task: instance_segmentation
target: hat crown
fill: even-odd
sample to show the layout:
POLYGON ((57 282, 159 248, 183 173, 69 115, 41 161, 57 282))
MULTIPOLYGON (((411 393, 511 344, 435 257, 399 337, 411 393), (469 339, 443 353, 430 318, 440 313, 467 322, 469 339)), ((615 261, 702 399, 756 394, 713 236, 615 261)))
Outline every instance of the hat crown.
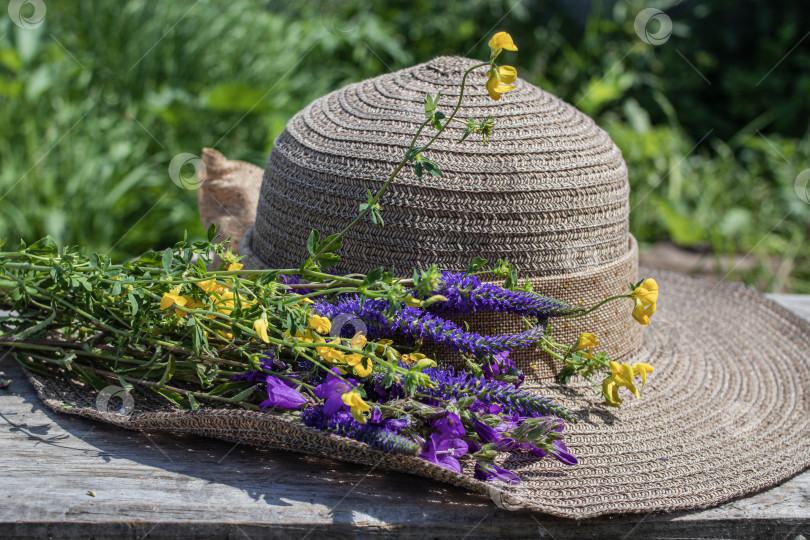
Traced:
MULTIPOLYGON (((493 102, 485 87, 488 65, 471 71, 457 118, 481 120, 492 114, 496 126, 486 147, 475 133, 460 143, 465 127, 454 121, 425 153, 443 172, 441 179, 426 173, 420 180, 409 164, 402 170, 381 200, 384 227, 374 225, 366 218, 346 235, 337 270, 357 273, 381 266, 394 267, 402 272, 436 263, 443 269, 465 269, 472 256, 509 260, 525 275, 539 277, 569 273, 616 260, 628 252, 629 189, 625 162, 608 135, 583 113, 558 98, 519 78, 516 89, 493 102)), ((429 62, 346 86, 317 100, 295 115, 276 141, 266 167, 251 249, 268 264, 282 267, 297 266, 307 255, 303 242, 314 227, 324 235, 339 231, 357 216, 360 202, 365 202, 367 190, 375 194, 405 154, 418 127, 425 119, 423 104, 426 92, 441 94, 438 110, 450 115, 458 99, 462 74, 480 62, 466 58, 440 57, 429 62)), ((423 146, 436 132, 428 125, 416 143, 423 146)))

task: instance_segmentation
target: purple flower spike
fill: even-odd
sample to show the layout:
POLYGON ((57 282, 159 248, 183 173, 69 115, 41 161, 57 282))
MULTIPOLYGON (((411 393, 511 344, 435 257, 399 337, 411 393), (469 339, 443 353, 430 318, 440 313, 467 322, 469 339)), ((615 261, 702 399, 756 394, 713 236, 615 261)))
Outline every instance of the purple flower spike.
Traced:
POLYGON ((446 416, 433 422, 432 427, 440 432, 457 438, 465 435, 466 433, 460 418, 456 413, 448 412, 446 416))
POLYGON ((467 453, 469 448, 466 442, 461 439, 455 438, 450 435, 442 433, 433 433, 427 442, 423 451, 420 455, 421 458, 458 473, 461 473, 461 465, 457 458, 461 457, 467 453))
POLYGON ((497 480, 514 485, 520 483, 520 478, 514 473, 496 465, 493 463, 483 463, 480 462, 476 464, 474 471, 474 475, 476 479, 486 481, 497 480))
POLYGON ((560 301, 531 292, 519 291, 510 291, 492 283, 483 283, 478 276, 471 276, 464 273, 443 272, 442 276, 443 286, 430 293, 444 296, 449 300, 435 304, 429 309, 436 313, 455 315, 484 311, 508 312, 524 316, 535 317, 543 319, 570 314, 575 308, 560 301))
POLYGON ((534 327, 521 333, 488 336, 466 331, 454 322, 417 308, 404 307, 389 320, 385 315, 389 308, 388 300, 382 299, 366 300, 361 304, 359 295, 343 295, 333 303, 321 299, 312 307, 315 312, 330 319, 342 313, 357 316, 368 325, 368 339, 374 339, 391 335, 401 332, 412 338, 430 340, 438 344, 443 344, 455 350, 473 354, 479 357, 515 348, 532 346, 544 335, 547 324, 544 318, 534 327))
POLYGON ((333 368, 328 374, 325 382, 315 387, 313 393, 319 398, 325 400, 323 412, 327 417, 331 417, 340 410, 348 408, 342 400, 342 395, 354 389, 357 382, 351 379, 344 381, 338 377, 339 373, 338 368, 333 368))
POLYGON ((307 401, 304 396, 281 379, 269 374, 266 378, 268 399, 259 404, 262 410, 268 407, 276 407, 286 409, 297 409, 304 405, 307 401))
POLYGON ((408 418, 400 418, 398 419, 388 419, 383 422, 384 428, 389 431, 395 433, 399 433, 403 429, 409 425, 410 421, 408 418))

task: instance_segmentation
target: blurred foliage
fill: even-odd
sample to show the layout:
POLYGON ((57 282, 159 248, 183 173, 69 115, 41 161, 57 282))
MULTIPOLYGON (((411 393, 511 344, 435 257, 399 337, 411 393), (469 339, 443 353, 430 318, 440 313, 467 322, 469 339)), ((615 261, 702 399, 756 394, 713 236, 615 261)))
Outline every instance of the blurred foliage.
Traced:
POLYGON ((0 27, 0 237, 35 239, 50 232, 60 243, 77 244, 121 258, 173 244, 184 232, 201 237, 194 190, 183 190, 169 179, 168 164, 175 155, 213 145, 228 157, 262 164, 289 117, 313 99, 345 84, 446 54, 486 55, 486 40, 495 30, 510 30, 521 48, 515 62, 522 76, 581 108, 610 133, 627 159, 632 189, 632 230, 643 244, 669 239, 684 247, 716 254, 756 253, 761 263, 741 277, 761 288, 810 292, 810 272, 805 238, 810 229, 810 207, 796 194, 796 176, 810 165, 810 41, 801 5, 763 0, 653 2, 673 20, 672 37, 657 47, 640 40, 633 26, 637 14, 652 4, 638 0, 589 3, 577 0, 475 0, 441 3, 423 0, 293 2, 233 0, 155 2, 49 1, 42 27, 25 31, 3 17, 0 27))

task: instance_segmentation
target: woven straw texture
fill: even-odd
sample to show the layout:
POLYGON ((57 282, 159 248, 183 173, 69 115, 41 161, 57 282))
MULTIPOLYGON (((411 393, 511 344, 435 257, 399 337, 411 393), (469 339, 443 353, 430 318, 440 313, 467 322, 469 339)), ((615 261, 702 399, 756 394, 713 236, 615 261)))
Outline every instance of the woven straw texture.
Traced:
POLYGON ((614 513, 642 513, 703 508, 772 486, 810 466, 810 396, 805 390, 810 382, 810 324, 758 294, 740 286, 704 281, 656 270, 644 270, 663 286, 658 311, 642 346, 630 361, 647 361, 656 367, 638 401, 629 396, 622 408, 607 410, 586 382, 567 387, 546 383, 527 387, 533 391, 554 397, 577 412, 583 420, 567 427, 566 441, 581 463, 569 468, 551 459, 537 461, 509 458, 504 464, 524 479, 517 487, 473 481, 470 469, 459 475, 420 459, 389 455, 352 440, 320 432, 271 415, 233 409, 211 409, 193 412, 172 411, 165 403, 141 393, 135 395, 135 412, 128 417, 96 410, 94 391, 68 380, 31 377, 44 403, 55 410, 90 417, 133 429, 159 429, 182 433, 192 433, 265 447, 297 451, 421 475, 487 494, 509 509, 527 508, 550 514, 579 519, 614 513))
MULTIPOLYGON (((626 167, 618 148, 593 120, 560 99, 519 79, 517 89, 492 102, 485 88, 486 66, 471 73, 458 118, 495 116, 497 129, 486 147, 474 136, 458 144, 465 128, 451 126, 426 153, 443 169, 444 178, 419 177, 407 166, 392 183, 382 200, 385 227, 378 227, 365 219, 347 233, 337 271, 365 272, 380 266, 393 267, 406 274, 434 263, 442 270, 464 270, 473 256, 510 261, 545 294, 576 304, 590 305, 623 291, 637 279, 637 246, 628 231, 629 191, 626 167)), ((424 117, 424 94, 441 92, 440 109, 449 114, 458 98, 459 84, 466 70, 479 62, 465 58, 439 57, 430 62, 347 86, 315 101, 291 119, 269 155, 254 224, 245 235, 239 251, 247 268, 296 268, 307 256, 305 241, 312 227, 327 235, 342 229, 355 217, 368 189, 377 191, 402 158, 424 117)), ((630 302, 619 318, 616 304, 603 308, 585 320, 553 328, 557 340, 572 344, 584 329, 601 336, 603 346, 617 359, 633 352, 640 344, 641 328, 627 326, 630 302)), ((523 350, 513 356, 529 377, 539 380, 553 376, 559 368, 546 353, 523 350)), ((502 315, 470 317, 470 326, 486 334, 523 330, 520 320, 502 315)), ((430 127, 416 145, 423 144, 435 133, 430 127)))

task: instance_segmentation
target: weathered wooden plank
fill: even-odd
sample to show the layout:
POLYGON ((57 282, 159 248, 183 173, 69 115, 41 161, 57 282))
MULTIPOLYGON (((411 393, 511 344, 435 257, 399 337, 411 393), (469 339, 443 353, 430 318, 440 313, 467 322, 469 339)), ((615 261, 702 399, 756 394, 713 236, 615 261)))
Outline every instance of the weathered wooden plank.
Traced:
MULTIPOLYGON (((0 364, 4 377, 16 379, 10 388, 0 392, 0 536, 6 538, 40 536, 64 537, 117 536, 124 538, 197 538, 203 536, 287 538, 315 538, 320 534, 372 537, 401 536, 459 537, 642 538, 768 537, 781 538, 810 537, 810 470, 773 489, 708 510, 675 514, 623 516, 576 522, 525 512, 510 512, 497 508, 489 499, 424 479, 295 454, 255 449, 204 438, 128 431, 45 410, 15 363, 5 358, 0 364)), ((778 297, 774 299, 810 320, 810 297, 778 297)))

